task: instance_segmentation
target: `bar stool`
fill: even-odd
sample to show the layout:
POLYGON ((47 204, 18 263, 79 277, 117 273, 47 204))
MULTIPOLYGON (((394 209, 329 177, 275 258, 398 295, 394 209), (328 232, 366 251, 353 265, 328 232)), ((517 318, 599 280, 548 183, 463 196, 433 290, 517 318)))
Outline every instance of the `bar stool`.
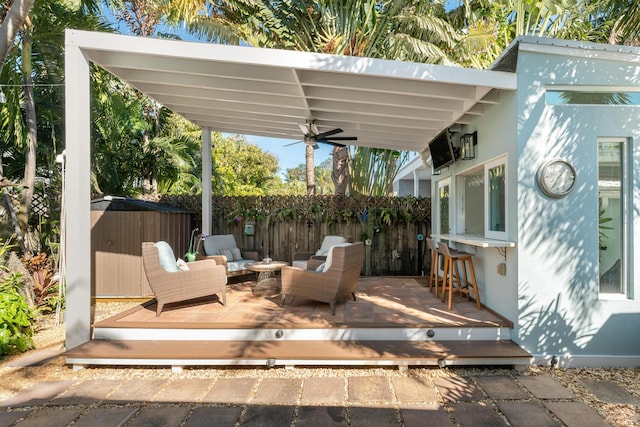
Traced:
POLYGON ((434 291, 433 290, 435 286, 435 296, 438 297, 438 286, 441 279, 439 272, 439 267, 440 253, 433 240, 434 239, 426 238, 427 245, 431 252, 431 257, 430 274, 429 283, 430 291, 434 291))
POLYGON ((438 247, 441 254, 444 258, 443 278, 442 281, 443 285, 442 300, 444 302, 447 291, 449 292, 448 309, 452 310, 452 297, 454 288, 453 286, 454 280, 457 284, 456 288, 459 294, 466 294, 468 301, 470 298, 470 293, 473 292, 477 308, 481 309, 480 299, 472 259, 473 255, 466 252, 455 251, 450 249, 447 244, 439 241, 438 247), (464 281, 460 274, 459 265, 460 262, 464 276, 464 281), (467 276, 467 268, 468 268, 471 281, 467 276))

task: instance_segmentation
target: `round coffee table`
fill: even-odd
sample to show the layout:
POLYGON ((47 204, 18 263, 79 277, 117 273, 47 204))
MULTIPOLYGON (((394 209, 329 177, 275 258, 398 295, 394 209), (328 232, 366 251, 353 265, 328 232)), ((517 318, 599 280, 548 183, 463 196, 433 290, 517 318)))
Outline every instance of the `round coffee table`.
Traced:
POLYGON ((289 265, 289 263, 284 261, 272 261, 268 263, 262 261, 249 264, 246 265, 246 268, 254 272, 258 273, 257 282, 253 290, 253 295, 275 295, 281 291, 279 280, 275 277, 275 272, 280 270, 285 266, 289 265))

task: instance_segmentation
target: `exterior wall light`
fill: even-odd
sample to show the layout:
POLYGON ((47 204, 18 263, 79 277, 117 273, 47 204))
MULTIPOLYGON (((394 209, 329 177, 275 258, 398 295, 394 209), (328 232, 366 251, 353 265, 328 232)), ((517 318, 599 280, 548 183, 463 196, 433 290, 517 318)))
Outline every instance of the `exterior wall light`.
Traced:
POLYGON ((477 131, 472 133, 461 135, 461 150, 462 148, 461 159, 464 160, 471 160, 476 158, 477 135, 477 131))

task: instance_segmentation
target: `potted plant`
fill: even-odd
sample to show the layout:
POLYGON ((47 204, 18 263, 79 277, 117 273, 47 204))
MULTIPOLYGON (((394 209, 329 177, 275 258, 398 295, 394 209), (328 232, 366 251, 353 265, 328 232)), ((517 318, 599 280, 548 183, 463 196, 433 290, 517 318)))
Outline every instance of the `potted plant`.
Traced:
POLYGON ((199 229, 200 228, 196 228, 192 231, 191 235, 189 249, 187 253, 185 254, 185 258, 187 262, 192 262, 196 260, 197 250, 198 252, 199 246, 199 241, 198 244, 198 248, 194 250, 194 238, 195 234, 199 229))

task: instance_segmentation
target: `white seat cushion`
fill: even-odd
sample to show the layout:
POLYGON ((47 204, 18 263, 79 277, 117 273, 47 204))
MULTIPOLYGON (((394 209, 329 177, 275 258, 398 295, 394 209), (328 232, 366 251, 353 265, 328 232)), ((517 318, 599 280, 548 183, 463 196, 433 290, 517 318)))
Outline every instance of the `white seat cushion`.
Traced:
POLYGON ((332 246, 348 242, 346 238, 341 236, 325 236, 322 243, 321 248, 314 254, 317 256, 327 256, 329 251, 332 246))

